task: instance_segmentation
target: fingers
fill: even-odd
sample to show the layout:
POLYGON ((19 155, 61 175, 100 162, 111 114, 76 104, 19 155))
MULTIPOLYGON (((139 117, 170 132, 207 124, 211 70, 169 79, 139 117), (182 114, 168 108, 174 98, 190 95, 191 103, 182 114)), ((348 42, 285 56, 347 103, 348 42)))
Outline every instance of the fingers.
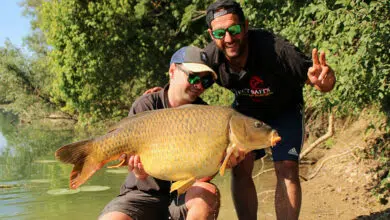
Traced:
POLYGON ((164 88, 161 87, 156 87, 149 89, 142 94, 145 94, 143 95, 148 94, 160 91, 160 90, 164 88))
POLYGON ((245 151, 241 150, 238 151, 239 155, 237 160, 237 164, 244 160, 246 156, 246 155, 245 151))
POLYGON ((237 165, 238 163, 236 157, 235 158, 232 154, 232 157, 231 155, 227 164, 227 168, 231 168, 237 165))
POLYGON ((145 179, 149 176, 148 175, 145 171, 143 165, 142 165, 140 157, 137 155, 131 155, 129 159, 128 168, 130 172, 133 172, 136 177, 136 178, 141 179, 145 179))
POLYGON ((326 61, 325 54, 326 53, 322 51, 321 53, 320 51, 320 62, 321 66, 327 66, 326 61))
POLYGON ((143 170, 143 167, 139 156, 137 155, 134 155, 130 156, 128 164, 129 171, 133 171, 137 170, 138 171, 141 167, 143 170))
POLYGON ((329 68, 327 65, 326 61, 325 52, 320 52, 320 58, 318 58, 318 51, 315 47, 312 51, 312 54, 313 66, 308 69, 308 76, 311 77, 310 82, 314 84, 318 82, 316 81, 321 81, 327 78, 327 74, 329 72, 329 68))
POLYGON ((317 72, 315 68, 311 67, 308 69, 308 75, 315 76, 317 72))
POLYGON ((244 150, 239 149, 237 152, 237 154, 235 157, 234 155, 230 156, 227 166, 227 168, 231 168, 237 166, 240 162, 244 160, 246 156, 246 154, 244 150))
POLYGON ((134 157, 134 171, 140 174, 143 174, 145 172, 139 156, 137 155, 135 156, 134 157))
POLYGON ((319 62, 318 55, 318 51, 315 47, 312 51, 312 57, 313 65, 318 65, 320 64, 319 62))
POLYGON ((329 68, 330 67, 326 66, 324 67, 323 67, 321 72, 318 78, 319 81, 321 81, 327 78, 327 76, 329 72, 329 68))
POLYGON ((320 58, 318 58, 318 51, 315 47, 312 51, 312 57, 313 65, 316 65, 327 66, 325 54, 325 52, 323 51, 320 52, 320 58))
POLYGON ((128 164, 128 169, 131 173, 133 171, 134 167, 134 156, 133 155, 129 157, 128 164))

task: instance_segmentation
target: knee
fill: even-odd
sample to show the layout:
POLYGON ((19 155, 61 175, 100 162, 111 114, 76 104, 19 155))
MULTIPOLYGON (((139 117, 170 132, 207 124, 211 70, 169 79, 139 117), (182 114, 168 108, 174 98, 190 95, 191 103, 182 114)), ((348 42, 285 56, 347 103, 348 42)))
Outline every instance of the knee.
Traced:
POLYGON ((275 167, 275 172, 278 179, 288 179, 293 181, 294 180, 299 179, 299 167, 298 162, 294 161, 284 160, 286 161, 278 161, 274 163, 275 167))
POLYGON ((213 184, 206 182, 196 182, 187 192, 185 198, 185 202, 189 212, 191 209, 197 211, 195 212, 204 213, 206 216, 217 215, 220 207, 220 196, 218 188, 213 184))

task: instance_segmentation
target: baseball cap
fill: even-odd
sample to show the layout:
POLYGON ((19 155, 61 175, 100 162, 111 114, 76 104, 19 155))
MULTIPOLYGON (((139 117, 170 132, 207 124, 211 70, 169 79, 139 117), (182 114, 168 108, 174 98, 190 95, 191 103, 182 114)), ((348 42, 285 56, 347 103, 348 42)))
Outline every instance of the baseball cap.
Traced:
POLYGON ((206 17, 206 21, 209 27, 211 27, 211 23, 215 18, 228 14, 232 13, 233 14, 237 14, 240 20, 240 21, 244 21, 245 17, 242 9, 240 5, 240 4, 233 0, 218 0, 210 5, 207 9, 206 17))
POLYGON ((217 74, 207 65, 208 59, 207 54, 201 49, 197 47, 193 46, 187 46, 181 48, 173 54, 172 58, 171 59, 170 64, 175 63, 182 64, 184 67, 192 72, 210 72, 215 80, 217 79, 217 74))

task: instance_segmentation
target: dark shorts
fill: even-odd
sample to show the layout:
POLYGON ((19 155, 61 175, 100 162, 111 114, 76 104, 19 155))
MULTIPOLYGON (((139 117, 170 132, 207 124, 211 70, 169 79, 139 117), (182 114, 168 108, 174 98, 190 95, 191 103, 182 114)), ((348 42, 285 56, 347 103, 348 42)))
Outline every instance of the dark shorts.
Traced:
POLYGON ((165 194, 150 192, 146 192, 138 190, 128 190, 123 192, 106 205, 101 214, 101 216, 106 213, 115 211, 124 213, 131 217, 135 220, 162 220, 167 219, 184 220, 187 214, 187 208, 185 204, 185 194, 180 195, 179 197, 173 196, 173 200, 169 194, 165 194))
MULTIPOLYGON (((302 147, 304 134, 304 118, 302 113, 300 109, 293 110, 286 112, 278 117, 274 119, 270 120, 262 120, 268 124, 274 129, 278 132, 282 139, 276 146, 272 147, 272 155, 273 161, 280 161, 287 160, 298 161, 300 152, 302 147)), ((256 150, 256 160, 266 155, 264 150, 256 150)))

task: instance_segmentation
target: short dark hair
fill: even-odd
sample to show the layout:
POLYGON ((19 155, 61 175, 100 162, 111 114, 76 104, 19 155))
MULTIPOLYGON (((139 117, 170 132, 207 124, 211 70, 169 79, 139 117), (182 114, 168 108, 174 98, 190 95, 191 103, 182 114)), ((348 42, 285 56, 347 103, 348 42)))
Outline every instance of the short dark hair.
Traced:
POLYGON ((216 18, 223 15, 232 13, 237 15, 241 23, 245 22, 245 17, 242 9, 240 5, 240 4, 233 0, 218 0, 207 7, 206 21, 210 29, 211 27, 211 22, 216 18), (220 9, 224 9, 225 10, 220 10, 220 9))

